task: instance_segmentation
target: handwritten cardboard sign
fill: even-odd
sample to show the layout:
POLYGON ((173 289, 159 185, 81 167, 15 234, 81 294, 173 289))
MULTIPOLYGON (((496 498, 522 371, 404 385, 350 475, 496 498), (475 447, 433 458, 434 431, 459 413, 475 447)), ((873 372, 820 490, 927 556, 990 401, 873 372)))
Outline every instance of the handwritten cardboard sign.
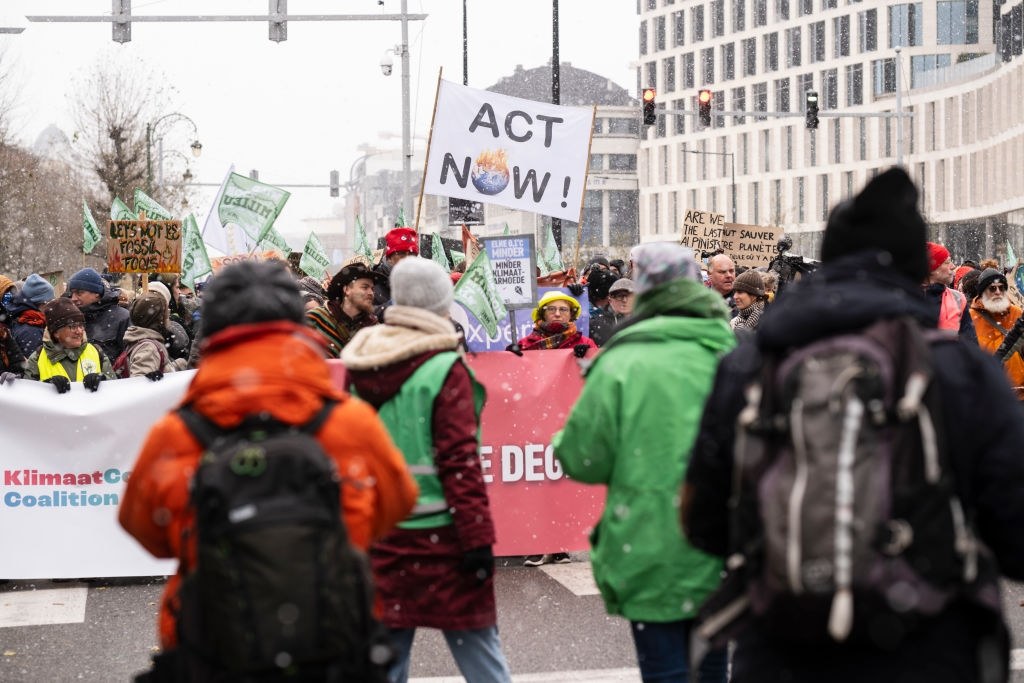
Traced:
POLYGON ((692 248, 697 256, 702 252, 712 252, 720 249, 731 257, 737 266, 750 267, 767 266, 776 252, 776 243, 782 232, 781 228, 730 223, 724 222, 724 214, 713 213, 695 210, 687 210, 684 215, 681 239, 683 245, 692 248))
POLYGON ((139 220, 108 220, 107 263, 109 272, 132 273, 177 273, 181 271, 182 237, 182 224, 180 220, 148 220, 143 217, 139 220))

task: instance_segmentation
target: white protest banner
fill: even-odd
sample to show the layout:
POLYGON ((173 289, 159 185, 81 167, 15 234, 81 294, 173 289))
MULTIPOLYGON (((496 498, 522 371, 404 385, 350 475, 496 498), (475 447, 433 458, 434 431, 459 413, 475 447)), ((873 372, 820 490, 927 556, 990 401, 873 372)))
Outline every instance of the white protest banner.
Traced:
POLYGON ((532 235, 500 236, 480 239, 490 261, 495 288, 507 309, 528 308, 532 309, 536 300, 536 263, 534 259, 534 239, 532 235))
POLYGON ((121 528, 116 519, 123 490, 150 426, 179 403, 195 373, 187 371, 167 374, 159 383, 140 378, 103 382, 96 394, 86 391, 81 383, 72 383, 70 392, 58 396, 51 385, 22 379, 0 387, 0 414, 4 414, 3 447, 0 451, 0 507, 4 524, 0 525, 0 576, 12 579, 150 576, 173 574, 176 561, 155 559, 121 528))
POLYGON ((589 147, 595 109, 552 105, 465 87, 442 79, 439 86, 427 163, 424 191, 431 194, 490 203, 580 222, 588 165, 589 147))

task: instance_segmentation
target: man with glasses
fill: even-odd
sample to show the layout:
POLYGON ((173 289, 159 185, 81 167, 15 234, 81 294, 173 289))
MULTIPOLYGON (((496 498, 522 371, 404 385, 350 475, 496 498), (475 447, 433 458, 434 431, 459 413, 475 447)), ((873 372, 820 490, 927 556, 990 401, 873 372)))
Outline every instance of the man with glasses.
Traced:
POLYGON ((25 378, 51 383, 61 395, 71 390, 71 382, 82 382, 88 390, 95 392, 102 380, 115 378, 110 361, 101 349, 86 341, 85 316, 70 299, 61 297, 49 302, 42 307, 49 339, 44 336, 43 344, 26 362, 25 378))
MULTIPOLYGON (((1022 309, 1011 303, 1008 292, 1008 284, 1006 276, 997 270, 990 268, 983 271, 978 281, 978 295, 970 306, 970 311, 980 347, 992 355, 999 348, 1008 332, 1022 315, 1022 309)), ((1020 345, 1017 345, 1003 362, 1003 368, 1016 392, 1018 400, 1024 400, 1024 359, 1020 345)))

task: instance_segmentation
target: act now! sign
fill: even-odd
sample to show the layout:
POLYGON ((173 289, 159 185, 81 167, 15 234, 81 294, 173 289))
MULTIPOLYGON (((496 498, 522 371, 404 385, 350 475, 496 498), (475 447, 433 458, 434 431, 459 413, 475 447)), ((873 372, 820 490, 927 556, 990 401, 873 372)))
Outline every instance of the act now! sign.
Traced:
POLYGON ((494 204, 578 222, 581 218, 583 195, 587 176, 589 148, 595 108, 568 107, 526 100, 470 88, 441 80, 436 104, 426 171, 425 193, 494 204))

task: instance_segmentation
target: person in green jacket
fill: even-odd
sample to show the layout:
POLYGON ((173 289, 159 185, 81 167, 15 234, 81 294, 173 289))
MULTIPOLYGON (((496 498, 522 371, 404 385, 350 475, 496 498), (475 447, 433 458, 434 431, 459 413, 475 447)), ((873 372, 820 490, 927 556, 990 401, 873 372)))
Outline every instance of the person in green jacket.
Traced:
MULTIPOLYGON (((721 561, 688 545, 680 525, 678 493, 720 358, 736 344, 728 322, 728 311, 720 295, 704 286, 692 251, 677 244, 653 243, 637 246, 632 253, 638 295, 632 319, 612 337, 587 371, 585 385, 563 429, 553 437, 554 451, 568 476, 580 482, 608 486, 604 513, 590 537, 593 573, 609 614, 621 615, 630 621, 643 681, 689 681, 689 636, 699 607, 719 583, 721 561)), ((722 650, 709 652, 700 667, 700 682, 725 682, 728 655, 722 650)))

